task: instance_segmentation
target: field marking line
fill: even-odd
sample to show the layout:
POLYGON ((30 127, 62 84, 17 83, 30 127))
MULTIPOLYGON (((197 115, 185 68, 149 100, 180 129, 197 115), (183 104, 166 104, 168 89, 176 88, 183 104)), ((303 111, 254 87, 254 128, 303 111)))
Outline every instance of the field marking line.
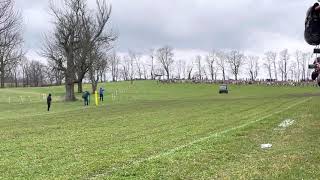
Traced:
POLYGON ((221 131, 198 139, 188 143, 169 150, 168 151, 139 160, 133 161, 130 165, 120 168, 113 168, 108 172, 97 174, 90 177, 88 178, 91 179, 95 179, 101 177, 103 177, 110 173, 123 169, 127 169, 133 166, 136 166, 142 163, 163 157, 173 154, 181 150, 194 145, 195 144, 206 141, 207 140, 213 138, 217 138, 221 136, 222 135, 235 130, 243 128, 250 125, 264 120, 273 116, 277 114, 279 114, 292 108, 296 106, 304 103, 308 101, 313 98, 309 97, 311 98, 305 99, 303 100, 293 104, 281 110, 274 112, 270 114, 257 119, 238 126, 221 131))

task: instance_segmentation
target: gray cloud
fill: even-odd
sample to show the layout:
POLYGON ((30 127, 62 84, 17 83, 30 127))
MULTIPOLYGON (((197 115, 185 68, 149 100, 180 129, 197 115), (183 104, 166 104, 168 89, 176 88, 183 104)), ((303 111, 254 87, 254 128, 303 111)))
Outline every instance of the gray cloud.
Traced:
MULTIPOLYGON (((112 22, 111 25, 120 35, 117 45, 117 49, 121 51, 126 51, 132 49, 142 51, 149 48, 161 46, 167 44, 179 49, 200 49, 204 50, 219 49, 228 49, 235 48, 245 50, 258 51, 262 51, 267 48, 273 49, 282 48, 311 48, 305 44, 303 37, 303 30, 305 14, 307 9, 314 1, 309 0, 305 1, 297 0, 246 0, 232 1, 210 0, 110 0, 113 6, 112 22)), ((48 13, 48 0, 16 0, 17 7, 21 10, 25 20, 25 35, 26 47, 33 52, 41 47, 42 35, 51 30, 50 17, 48 13)), ((94 0, 88 0, 89 5, 93 7, 95 2, 94 0)))

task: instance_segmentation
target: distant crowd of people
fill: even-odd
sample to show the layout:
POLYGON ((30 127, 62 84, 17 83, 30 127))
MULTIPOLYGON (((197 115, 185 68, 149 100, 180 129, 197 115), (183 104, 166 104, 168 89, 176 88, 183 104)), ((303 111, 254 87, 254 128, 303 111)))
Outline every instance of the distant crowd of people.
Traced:
POLYGON ((224 84, 243 85, 251 85, 255 84, 256 85, 275 86, 317 86, 317 84, 313 81, 310 80, 306 81, 298 81, 300 82, 294 81, 285 81, 265 80, 254 81, 246 80, 236 80, 238 81, 232 80, 224 80, 226 81, 220 80, 186 80, 176 79, 172 79, 170 80, 158 80, 158 83, 183 83, 202 84, 224 84))

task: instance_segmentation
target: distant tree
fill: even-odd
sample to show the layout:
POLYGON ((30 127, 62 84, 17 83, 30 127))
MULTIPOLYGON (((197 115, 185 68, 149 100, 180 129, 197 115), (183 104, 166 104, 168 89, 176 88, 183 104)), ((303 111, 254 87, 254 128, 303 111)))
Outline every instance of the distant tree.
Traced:
POLYGON ((288 74, 288 65, 290 57, 290 56, 287 49, 286 49, 282 51, 281 50, 279 57, 280 55, 279 60, 279 69, 281 73, 282 81, 287 81, 288 77, 287 78, 288 74))
POLYGON ((202 58, 199 54, 197 57, 196 55, 195 62, 195 63, 198 69, 197 76, 199 79, 200 80, 202 80, 203 79, 202 74, 203 74, 202 69, 203 69, 202 64, 202 60, 201 62, 202 58))
POLYGON ((181 67, 183 78, 184 79, 188 78, 187 77, 187 65, 185 60, 181 60, 181 67))
POLYGON ((149 51, 149 55, 151 63, 150 66, 151 66, 150 71, 151 79, 154 80, 155 80, 155 61, 154 63, 155 57, 155 51, 154 49, 150 49, 149 51))
MULTIPOLYGON (((276 55, 277 54, 271 51, 269 51, 265 53, 264 56, 265 56, 264 59, 264 66, 267 70, 269 78, 269 79, 273 79, 272 76, 272 68, 274 64, 276 55)), ((275 77, 276 80, 277 73, 276 71, 277 71, 276 67, 274 70, 275 74, 274 78, 275 77)))
POLYGON ((229 65, 230 65, 231 72, 234 76, 236 81, 237 79, 238 81, 238 77, 240 70, 241 67, 244 63, 244 55, 237 50, 233 50, 229 52, 227 57, 229 65))
POLYGON ((119 73, 120 57, 115 53, 117 52, 114 52, 110 54, 108 58, 108 59, 110 66, 111 71, 112 81, 115 82, 118 80, 119 73))
POLYGON ((177 78, 180 79, 181 79, 181 77, 183 69, 182 70, 183 66, 183 60, 179 59, 181 60, 178 60, 176 64, 177 74, 177 78))
POLYGON ((141 59, 141 54, 131 50, 130 49, 129 54, 130 58, 132 62, 132 68, 133 66, 132 70, 134 70, 135 69, 140 80, 142 79, 143 73, 143 67, 141 59))
POLYGON ((142 63, 142 68, 143 72, 144 80, 147 80, 148 78, 148 67, 146 63, 142 63))
POLYGON ((170 77, 170 70, 171 66, 174 62, 173 55, 174 57, 173 49, 171 47, 167 46, 164 47, 159 49, 158 48, 156 56, 158 61, 162 66, 162 67, 166 73, 167 78, 169 81, 170 77))
POLYGON ((121 69, 123 79, 126 81, 130 80, 130 75, 129 77, 131 67, 130 62, 130 57, 126 56, 125 55, 122 59, 122 71, 121 69))
POLYGON ((302 71, 301 72, 302 76, 302 80, 306 80, 307 79, 306 76, 308 70, 307 66, 308 68, 308 62, 311 56, 310 53, 302 53, 301 62, 302 71))
POLYGON ((216 80, 217 73, 217 69, 215 65, 216 61, 217 63, 218 57, 217 53, 216 51, 212 51, 206 58, 207 66, 212 80, 216 80))
POLYGON ((194 64, 193 63, 189 63, 187 66, 187 74, 188 80, 191 80, 192 78, 192 73, 194 66, 194 64))
POLYGON ((295 75, 298 81, 302 80, 301 79, 301 74, 302 58, 302 53, 303 55, 302 51, 298 50, 296 50, 294 55, 295 57, 296 63, 295 61, 296 66, 295 71, 296 69, 295 75))
POLYGON ((222 73, 222 78, 224 82, 226 79, 226 65, 227 61, 228 61, 226 52, 222 51, 218 51, 220 52, 217 52, 217 64, 222 73))
POLYGON ((261 59, 257 56, 248 56, 247 58, 246 56, 248 67, 248 73, 250 77, 251 81, 255 81, 258 75, 259 69, 259 59, 261 59))
POLYGON ((98 81, 99 83, 100 78, 102 78, 102 73, 103 73, 106 66, 107 58, 108 58, 106 53, 101 49, 98 47, 97 48, 96 46, 95 51, 93 51, 89 57, 91 62, 91 64, 89 68, 89 77, 91 82, 92 90, 93 93, 97 91, 98 81))
POLYGON ((270 52, 267 52, 267 55, 270 60, 271 62, 272 60, 274 74, 274 78, 277 80, 278 80, 278 76, 277 65, 277 53, 272 51, 268 51, 270 52))

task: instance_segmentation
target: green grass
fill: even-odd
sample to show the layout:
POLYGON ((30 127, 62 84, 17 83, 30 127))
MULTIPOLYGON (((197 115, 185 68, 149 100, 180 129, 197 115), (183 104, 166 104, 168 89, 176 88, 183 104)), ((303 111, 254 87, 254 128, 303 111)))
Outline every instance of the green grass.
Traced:
MULTIPOLYGON (((176 84, 160 84, 150 81, 139 81, 132 85, 127 82, 100 85, 106 88, 106 100, 98 107, 92 106, 85 108, 80 100, 73 103, 66 103, 60 100, 64 91, 63 87, 15 89, 4 89, 0 91, 0 178, 35 179, 317 179, 320 175, 320 137, 319 89, 314 87, 276 87, 254 86, 230 86, 230 95, 218 95, 218 86, 208 85, 176 84), (51 112, 46 112, 46 104, 41 96, 52 92, 54 101, 51 112), (285 130, 275 130, 284 119, 292 119, 296 122, 285 130), (259 148, 262 143, 272 143, 273 148, 266 150, 259 148), (117 92, 118 96, 114 99, 111 95, 117 92)), ((86 84, 85 89, 90 90, 90 86, 86 84)))

